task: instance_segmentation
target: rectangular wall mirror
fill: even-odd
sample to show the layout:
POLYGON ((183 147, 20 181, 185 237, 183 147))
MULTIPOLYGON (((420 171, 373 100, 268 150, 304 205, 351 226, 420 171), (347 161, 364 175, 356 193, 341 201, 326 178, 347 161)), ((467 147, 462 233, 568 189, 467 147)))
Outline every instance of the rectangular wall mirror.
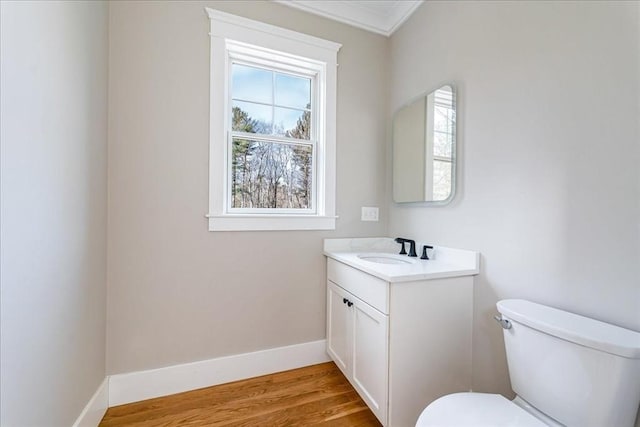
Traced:
POLYGON ((421 202, 432 202, 436 204, 445 204, 451 201, 455 193, 456 147, 456 95, 453 85, 447 84, 429 93, 420 96, 398 110, 394 116, 392 137, 393 153, 393 198, 396 203, 421 202))

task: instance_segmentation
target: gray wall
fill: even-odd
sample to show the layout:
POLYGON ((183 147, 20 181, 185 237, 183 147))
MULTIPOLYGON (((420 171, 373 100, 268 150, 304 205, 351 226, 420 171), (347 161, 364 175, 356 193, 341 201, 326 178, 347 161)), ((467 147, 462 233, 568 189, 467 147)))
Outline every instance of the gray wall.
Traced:
POLYGON ((110 6, 109 134, 108 373, 127 372, 323 339, 325 335, 325 262, 322 252, 322 238, 330 236, 373 236, 386 234, 385 162, 388 107, 388 39, 270 2, 143 2, 113 2, 110 6), (208 205, 209 21, 203 7, 207 6, 342 43, 338 57, 337 190, 337 229, 333 232, 208 232, 205 216, 208 205), (360 222, 360 206, 380 206, 381 222, 360 222))
POLYGON ((106 237, 107 33, 108 17, 107 4, 100 2, 3 2, 1 6, 1 175, 1 337, 0 424, 4 426, 68 426, 72 424, 105 377, 106 237))
POLYGON ((640 66, 639 2, 426 2, 391 39, 391 105, 393 111, 406 100, 448 81, 456 84, 459 91, 458 129, 461 154, 459 194, 450 206, 434 208, 391 205, 389 229, 392 235, 404 235, 440 245, 474 249, 482 253, 481 273, 475 282, 473 365, 475 390, 510 394, 501 330, 492 319, 496 301, 505 298, 523 298, 565 309, 640 331, 640 66))

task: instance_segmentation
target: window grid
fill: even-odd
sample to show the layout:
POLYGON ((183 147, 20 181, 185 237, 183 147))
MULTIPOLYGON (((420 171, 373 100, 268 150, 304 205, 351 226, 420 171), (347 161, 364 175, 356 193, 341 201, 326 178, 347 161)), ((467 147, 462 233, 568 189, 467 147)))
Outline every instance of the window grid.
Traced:
POLYGON ((313 116, 313 108, 301 108, 283 104, 279 104, 275 102, 276 78, 276 74, 287 75, 300 78, 309 79, 311 83, 310 106, 316 105, 315 100, 316 74, 311 72, 307 74, 299 72, 297 73, 275 66, 277 65, 270 66, 263 63, 252 62, 247 60, 231 59, 229 76, 231 79, 231 70, 234 65, 240 65, 268 71, 272 73, 271 96, 272 103, 269 103, 234 97, 231 93, 231 104, 235 101, 244 102, 273 107, 271 120, 272 126, 272 131, 275 124, 275 108, 281 108, 298 111, 302 111, 311 113, 311 120, 310 139, 314 139, 315 131, 317 127, 316 122, 313 116))
POLYGON ((244 54, 242 59, 237 59, 229 52, 228 80, 229 94, 228 108, 229 118, 226 124, 228 128, 227 149, 227 183, 226 212, 234 214, 265 214, 270 215, 289 214, 316 215, 318 211, 317 188, 318 149, 317 140, 317 73, 310 69, 308 74, 300 72, 292 72, 262 59, 258 62, 250 61, 250 55, 244 54), (311 147, 311 194, 309 198, 309 208, 243 208, 233 207, 233 199, 232 176, 234 172, 233 163, 233 149, 234 139, 239 139, 289 145, 311 147), (235 64, 271 71, 271 103, 234 98, 232 88, 232 68, 235 64), (232 122, 233 118, 233 101, 247 102, 258 105, 263 105, 271 107, 271 134, 250 133, 233 130, 232 122), (311 88, 310 98, 310 108, 298 108, 275 103, 276 77, 277 73, 309 79, 311 88), (310 113, 310 119, 309 140, 288 137, 275 134, 275 111, 277 107, 310 113))

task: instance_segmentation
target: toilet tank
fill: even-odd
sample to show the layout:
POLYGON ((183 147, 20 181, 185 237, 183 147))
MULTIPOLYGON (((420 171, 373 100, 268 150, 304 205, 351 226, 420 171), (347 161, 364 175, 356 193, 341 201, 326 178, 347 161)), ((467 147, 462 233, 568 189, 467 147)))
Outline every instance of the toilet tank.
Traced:
POLYGON ((511 321, 511 328, 503 330, 510 377, 513 390, 523 399, 543 413, 568 426, 592 427, 613 426, 633 426, 640 402, 640 333, 571 313, 523 300, 502 300, 497 303, 497 307, 503 318, 511 321))

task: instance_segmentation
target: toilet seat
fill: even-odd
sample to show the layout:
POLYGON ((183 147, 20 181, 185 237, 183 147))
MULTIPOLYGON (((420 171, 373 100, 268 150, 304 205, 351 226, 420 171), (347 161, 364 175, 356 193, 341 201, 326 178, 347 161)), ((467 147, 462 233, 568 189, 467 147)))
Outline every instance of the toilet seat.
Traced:
POLYGON ((476 393, 456 393, 441 397, 433 402, 423 410, 417 422, 416 427, 508 427, 547 427, 549 426, 511 401, 498 394, 476 393))

